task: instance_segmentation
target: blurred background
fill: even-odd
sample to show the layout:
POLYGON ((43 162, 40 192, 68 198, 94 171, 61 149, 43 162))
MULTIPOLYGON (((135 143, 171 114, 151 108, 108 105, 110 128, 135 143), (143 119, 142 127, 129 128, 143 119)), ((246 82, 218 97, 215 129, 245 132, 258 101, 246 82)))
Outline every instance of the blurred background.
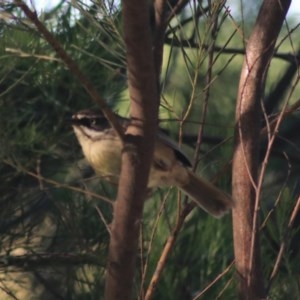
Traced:
MULTIPOLYGON (((0 299, 102 299, 109 237, 109 225, 112 219, 112 205, 117 189, 97 178, 84 159, 69 122, 71 115, 80 109, 96 107, 77 80, 57 57, 56 53, 24 15, 11 1, 2 1, 0 5, 0 201, 0 299)), ((161 84, 160 126, 178 142, 190 158, 197 171, 204 177, 215 182, 217 186, 229 193, 231 188, 231 165, 236 97, 245 44, 255 21, 261 2, 239 1, 191 1, 171 21, 166 32, 161 84)), ((40 19, 94 84, 99 92, 107 101, 112 110, 123 116, 128 116, 129 110, 126 71, 125 47, 122 34, 121 6, 119 1, 36 1, 31 8, 36 7, 40 19)), ((269 279, 282 241, 286 241, 287 247, 278 273, 270 288, 270 299, 296 299, 300 293, 299 215, 292 228, 287 226, 299 192, 300 146, 299 132, 300 112, 296 109, 284 119, 272 149, 264 179, 261 207, 261 247, 265 277, 269 279)), ((186 218, 158 284, 154 299, 236 299, 235 292, 231 219, 230 214, 221 219, 214 219, 200 209, 194 209, 186 218)), ((182 209, 188 200, 175 189, 153 190, 145 205, 135 283, 135 299, 143 299, 144 295, 167 240, 175 228, 182 209)), ((295 1, 280 35, 267 79, 265 96, 262 102, 265 114, 261 121, 262 128, 278 115, 286 105, 296 107, 299 100, 299 5, 295 1)), ((265 134, 261 139, 261 161, 263 161, 269 141, 265 134)))

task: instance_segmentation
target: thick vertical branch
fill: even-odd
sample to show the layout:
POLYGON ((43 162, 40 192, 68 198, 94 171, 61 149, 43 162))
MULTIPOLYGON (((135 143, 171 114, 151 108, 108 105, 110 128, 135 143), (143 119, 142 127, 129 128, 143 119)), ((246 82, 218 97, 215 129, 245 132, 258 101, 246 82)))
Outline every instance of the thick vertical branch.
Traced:
POLYGON ((131 123, 125 135, 122 159, 122 167, 117 198, 114 209, 114 218, 112 223, 105 294, 105 299, 127 300, 131 298, 136 257, 137 253, 139 231, 149 171, 153 153, 158 117, 158 108, 159 100, 152 48, 149 12, 146 0, 123 0, 123 24, 126 48, 130 98, 131 102, 131 123))
POLYGON ((290 4, 290 0, 265 0, 262 5, 255 26, 247 44, 244 62, 240 80, 236 110, 236 118, 235 149, 233 161, 233 196, 235 200, 235 206, 233 210, 233 220, 234 246, 237 272, 239 277, 239 291, 240 299, 261 299, 265 294, 260 260, 259 239, 257 225, 257 212, 254 208, 258 206, 258 193, 256 184, 258 168, 259 138, 261 116, 260 107, 260 102, 263 96, 266 75, 278 35, 282 26, 284 19, 290 4))

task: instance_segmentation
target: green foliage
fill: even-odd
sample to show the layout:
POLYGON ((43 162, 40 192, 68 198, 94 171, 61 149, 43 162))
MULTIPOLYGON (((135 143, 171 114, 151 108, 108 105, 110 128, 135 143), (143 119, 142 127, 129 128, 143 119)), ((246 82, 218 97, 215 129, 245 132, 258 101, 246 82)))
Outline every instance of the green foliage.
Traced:
MULTIPOLYGON (((19 299, 27 299, 17 293, 27 289, 39 299, 100 299, 103 295, 106 260, 112 209, 110 204, 87 193, 93 192, 114 200, 116 188, 99 181, 82 160, 82 156, 68 121, 72 113, 87 107, 95 107, 84 90, 58 58, 54 51, 30 24, 10 21, 0 29, 2 44, 0 51, 0 177, 1 181, 0 196, 1 213, 0 232, 1 258, 5 259, 6 255, 17 252, 28 255, 46 253, 53 256, 54 263, 58 253, 75 254, 81 262, 76 264, 67 257, 64 263, 48 264, 26 269, 26 260, 22 266, 24 271, 31 271, 29 288, 14 285, 6 279, 5 283, 19 299), (82 254, 90 254, 97 263, 90 263, 82 254), (34 290, 33 285, 43 286, 40 291, 34 290)), ((225 49, 243 49, 243 39, 238 24, 219 7, 212 13, 203 14, 199 19, 192 18, 193 7, 188 8, 172 22, 172 27, 191 16, 191 21, 179 29, 176 34, 171 30, 168 36, 172 42, 165 46, 162 82, 161 123, 179 142, 184 142, 186 151, 192 159, 200 126, 204 125, 200 156, 195 157, 199 172, 209 179, 223 169, 217 185, 230 192, 230 167, 224 168, 232 156, 232 139, 234 127, 235 100, 243 56, 239 53, 226 53, 225 49), (214 53, 214 65, 209 64, 209 47, 222 47, 214 53), (220 22, 215 33, 212 28, 212 19, 218 14, 220 22), (182 43, 189 36, 190 46, 175 46, 179 35, 182 43), (206 99, 208 99, 207 112, 202 119, 206 99)), ((46 25, 115 111, 124 115, 128 114, 125 50, 118 7, 112 9, 106 6, 106 2, 98 1, 88 8, 78 1, 77 11, 66 3, 41 16, 46 25)), ((217 221, 196 208, 186 219, 158 284, 154 299, 191 299, 204 289, 234 261, 230 215, 217 221)), ((261 248, 265 275, 269 276, 285 232, 299 187, 299 144, 298 133, 299 113, 285 120, 278 134, 283 138, 276 141, 266 172, 263 197, 264 219, 273 206, 278 195, 284 187, 280 202, 262 230, 261 248)), ((138 261, 137 271, 135 295, 141 295, 147 288, 167 240, 176 224, 180 210, 179 203, 177 190, 156 190, 146 203, 143 224, 143 232, 138 261)), ((290 233, 287 248, 281 268, 270 290, 270 299, 281 299, 299 294, 299 248, 297 244, 298 220, 290 233)), ((204 295, 204 299, 235 299, 234 268, 230 268, 204 295)), ((287 63, 277 60, 271 67, 267 89, 270 94, 283 74, 287 63)), ((16 271, 12 263, 2 270, 1 280, 16 271)), ((284 102, 283 95, 276 104, 270 106, 270 113, 278 113, 284 102)), ((267 139, 262 141, 262 159, 267 147, 267 139)), ((18 269, 19 279, 29 274, 18 269)), ((298 89, 298 76, 292 84, 298 89)), ((286 43, 283 50, 288 51, 290 44, 286 43)), ((296 95, 292 93, 291 102, 296 101, 296 95)), ((291 84, 286 84, 285 96, 291 84)))

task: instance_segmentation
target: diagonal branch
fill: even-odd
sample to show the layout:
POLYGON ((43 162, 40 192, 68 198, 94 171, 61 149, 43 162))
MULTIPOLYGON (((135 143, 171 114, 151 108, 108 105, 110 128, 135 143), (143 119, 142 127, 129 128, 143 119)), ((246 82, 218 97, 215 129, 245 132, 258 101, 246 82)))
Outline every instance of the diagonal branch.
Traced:
POLYGON ((103 112, 122 140, 124 135, 123 130, 121 126, 118 122, 116 117, 112 111, 108 107, 105 100, 98 94, 98 92, 92 83, 84 73, 80 69, 76 63, 67 53, 62 46, 58 41, 49 31, 45 26, 39 19, 35 11, 32 11, 24 1, 20 0, 15 0, 15 4, 22 9, 22 10, 29 19, 36 27, 38 31, 53 48, 61 59, 71 72, 79 81, 86 91, 91 97, 100 107, 103 112))

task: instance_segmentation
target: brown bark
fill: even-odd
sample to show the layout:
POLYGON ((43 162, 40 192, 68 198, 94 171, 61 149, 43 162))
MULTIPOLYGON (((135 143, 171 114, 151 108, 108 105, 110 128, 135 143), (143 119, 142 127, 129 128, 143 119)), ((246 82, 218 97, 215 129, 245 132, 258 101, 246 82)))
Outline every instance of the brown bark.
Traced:
POLYGON ((122 159, 122 167, 117 198, 114 208, 114 216, 111 231, 105 294, 105 300, 120 299, 125 300, 131 298, 138 243, 139 231, 149 171, 153 153, 158 117, 158 108, 159 100, 152 48, 150 24, 149 19, 147 1, 135 0, 123 0, 123 24, 126 46, 130 97, 131 101, 131 123, 125 135, 122 159))
POLYGON ((233 197, 235 200, 235 206, 233 210, 233 225, 235 260, 239 283, 239 295, 240 299, 262 299, 265 295, 260 255, 258 227, 258 217, 259 192, 257 188, 258 159, 259 147, 259 139, 261 115, 261 100, 263 96, 266 75, 274 50, 275 44, 286 14, 290 4, 290 0, 265 0, 262 5, 254 28, 247 44, 243 67, 240 80, 236 110, 236 119, 235 148, 233 162, 233 197))

